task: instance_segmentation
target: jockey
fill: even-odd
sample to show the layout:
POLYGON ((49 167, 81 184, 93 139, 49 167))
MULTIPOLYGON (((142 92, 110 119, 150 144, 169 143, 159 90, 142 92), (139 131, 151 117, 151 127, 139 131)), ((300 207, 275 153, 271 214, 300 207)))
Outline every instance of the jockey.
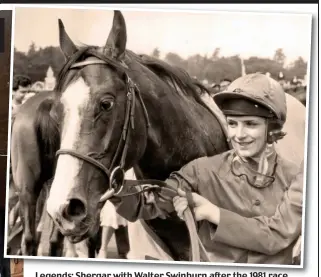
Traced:
MULTIPOLYGON (((233 150, 214 157, 199 159, 192 163, 191 169, 198 171, 198 187, 192 195, 196 220, 207 220, 207 229, 213 244, 207 248, 214 261, 221 261, 222 257, 221 251, 230 252, 223 247, 229 246, 231 251, 225 258, 232 262, 291 264, 293 245, 301 234, 302 213, 303 161, 300 168, 282 158, 275 152, 273 144, 285 136, 282 128, 286 120, 286 101, 285 94, 279 83, 263 74, 249 74, 236 80, 224 91, 214 96, 214 100, 226 117, 228 126, 228 139, 233 146, 233 150), (212 188, 202 188, 201 182, 212 175, 212 188), (244 253, 239 249, 255 251, 244 253), (209 168, 214 164, 216 169, 209 168)), ((187 200, 183 191, 179 190, 180 197, 174 198, 174 205, 179 217, 187 206, 187 200)), ((188 165, 181 171, 186 171, 188 177, 189 172, 188 165)))
MULTIPOLYGON (((300 168, 279 156, 274 149, 273 144, 285 136, 282 128, 286 118, 286 100, 284 91, 278 82, 263 74, 256 73, 243 76, 232 82, 226 90, 215 95, 214 100, 226 117, 228 138, 234 149, 211 157, 202 157, 190 162, 177 172, 173 172, 166 181, 169 186, 178 189, 179 196, 175 197, 172 203, 161 203, 156 195, 150 197, 156 201, 146 201, 146 196, 139 194, 126 197, 126 201, 118 200, 114 203, 118 213, 131 222, 141 218, 146 220, 158 217, 170 216, 174 208, 180 218, 188 205, 185 191, 191 192, 195 219, 199 222, 199 235, 212 262, 275 264, 292 264, 292 254, 294 245, 301 234, 302 216, 303 161, 300 168)), ((135 188, 127 188, 129 193, 135 188)), ((109 200, 114 201, 114 197, 109 200)))

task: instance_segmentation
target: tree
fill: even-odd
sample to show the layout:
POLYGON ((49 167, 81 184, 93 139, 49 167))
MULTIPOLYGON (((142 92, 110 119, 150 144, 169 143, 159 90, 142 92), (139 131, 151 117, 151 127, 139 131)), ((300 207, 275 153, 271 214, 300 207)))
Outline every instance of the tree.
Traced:
POLYGON ((298 59, 294 61, 294 63, 289 67, 287 71, 288 77, 289 79, 293 79, 295 75, 298 78, 303 79, 304 77, 307 73, 307 63, 302 57, 298 57, 298 59))
POLYGON ((255 57, 251 57, 248 59, 243 61, 246 69, 247 74, 259 72, 264 73, 269 72, 271 75, 271 77, 277 80, 279 72, 281 71, 285 72, 283 66, 278 63, 274 60, 263 58, 255 57))
POLYGON ((37 52, 35 43, 33 41, 29 47, 28 54, 27 52, 28 56, 32 56, 33 55, 37 52))
MULTIPOLYGON (((211 83, 214 82, 216 83, 226 79, 234 80, 242 75, 240 56, 220 57, 220 48, 216 48, 210 58, 205 55, 197 54, 191 56, 185 59, 176 53, 172 52, 168 52, 165 56, 164 60, 170 64, 181 68, 187 71, 190 76, 194 76, 201 81, 205 79, 211 83)), ((37 47, 33 42, 26 53, 18 51, 14 48, 14 75, 19 74, 29 76, 32 82, 39 81, 43 81, 49 66, 51 66, 56 77, 59 71, 66 61, 59 47, 54 47, 50 46, 42 48, 37 47)), ((276 51, 273 59, 262 58, 258 57, 252 57, 243 60, 247 74, 251 73, 260 72, 265 73, 270 72, 272 78, 277 80, 280 70, 284 73, 285 80, 290 81, 295 76, 300 79, 303 79, 307 72, 307 63, 302 57, 298 57, 289 67, 284 68, 285 55, 280 47, 276 51)), ((157 47, 151 52, 153 57, 160 59, 160 51, 157 47)))
POLYGON ((168 53, 167 53, 165 57, 165 61, 172 65, 173 65, 183 68, 185 67, 185 60, 177 54, 175 53, 170 52, 168 53))
POLYGON ((32 82, 43 81, 46 76, 47 71, 49 66, 51 66, 56 77, 61 68, 64 64, 64 58, 59 47, 54 47, 50 46, 36 50, 36 45, 33 43, 30 47, 27 54, 22 52, 16 51, 14 53, 14 75, 20 74, 28 76, 32 82))
POLYGON ((152 56, 158 59, 160 58, 160 50, 157 48, 155 48, 152 53, 152 56))
POLYGON ((215 49, 212 55, 211 60, 215 61, 219 59, 221 49, 219 48, 215 48, 215 49))
POLYGON ((286 59, 286 57, 284 53, 282 48, 278 48, 275 52, 273 59, 273 60, 279 64, 279 65, 284 66, 285 61, 286 59))

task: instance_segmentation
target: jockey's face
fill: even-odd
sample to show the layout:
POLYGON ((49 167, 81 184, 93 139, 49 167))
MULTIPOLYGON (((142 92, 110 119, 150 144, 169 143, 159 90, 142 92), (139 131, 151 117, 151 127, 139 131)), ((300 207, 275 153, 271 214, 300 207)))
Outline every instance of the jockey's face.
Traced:
POLYGON ((254 158, 259 156, 266 147, 267 129, 266 119, 261 117, 253 116, 227 116, 228 130, 228 135, 230 139, 233 147, 237 152, 239 156, 246 158, 254 158))

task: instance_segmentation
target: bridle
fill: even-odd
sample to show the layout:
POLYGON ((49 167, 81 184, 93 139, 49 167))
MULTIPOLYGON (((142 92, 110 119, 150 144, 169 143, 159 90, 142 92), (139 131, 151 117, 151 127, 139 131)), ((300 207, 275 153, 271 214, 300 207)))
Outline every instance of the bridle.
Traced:
MULTIPOLYGON (((138 87, 131 79, 125 69, 123 72, 127 90, 127 96, 125 116, 122 132, 116 151, 108 170, 102 163, 97 160, 97 153, 89 153, 85 155, 74 150, 70 149, 61 149, 56 152, 56 156, 63 155, 70 155, 86 162, 92 165, 101 171, 106 177, 109 183, 109 188, 100 199, 100 203, 106 201, 110 189, 114 189, 113 197, 124 197, 153 190, 170 196, 168 197, 163 196, 162 199, 171 201, 177 194, 177 191, 170 187, 163 181, 151 179, 139 180, 125 180, 125 162, 127 155, 129 142, 131 133, 135 128, 134 120, 135 118, 135 104, 137 100, 140 102, 145 117, 147 132, 150 126, 148 113, 138 87), (145 185, 149 185, 153 184, 155 186, 147 186, 141 190, 126 194, 121 194, 124 187, 145 185), (115 167, 114 166, 121 152, 119 165, 115 167)), ((208 257, 205 249, 198 236, 195 220, 190 208, 187 208, 183 214, 189 233, 192 253, 192 261, 210 261, 208 257)), ((96 57, 72 64, 69 68, 71 69, 84 67, 89 65, 102 64, 108 65, 109 63, 96 57)), ((191 195, 188 193, 188 199, 191 204, 191 195)), ((127 65, 123 63, 120 65, 126 69, 127 65)))
MULTIPOLYGON (((126 107, 124 123, 122 131, 115 154, 108 170, 102 163, 97 160, 97 157, 101 154, 92 152, 85 155, 74 150, 68 149, 61 149, 56 152, 56 156, 63 155, 70 155, 79 159, 83 160, 99 169, 104 174, 108 181, 111 188, 115 190, 114 196, 117 196, 121 191, 123 187, 123 183, 125 176, 125 163, 128 151, 128 147, 131 133, 135 128, 134 120, 135 118, 135 105, 137 98, 141 105, 145 117, 147 132, 151 124, 150 123, 146 107, 137 86, 128 75, 126 71, 123 72, 127 90, 127 96, 126 107), (114 167, 119 155, 120 157, 120 162, 118 166, 114 167)), ((70 69, 85 67, 85 66, 99 64, 108 64, 104 61, 95 58, 73 64, 70 69)))

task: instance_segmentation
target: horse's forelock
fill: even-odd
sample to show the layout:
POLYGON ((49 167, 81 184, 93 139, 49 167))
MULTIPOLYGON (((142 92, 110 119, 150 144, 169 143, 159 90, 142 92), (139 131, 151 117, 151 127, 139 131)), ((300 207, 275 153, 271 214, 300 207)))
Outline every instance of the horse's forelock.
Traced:
POLYGON ((70 72, 70 67, 75 63, 83 61, 89 57, 95 57, 101 60, 107 62, 105 63, 118 71, 122 74, 127 70, 120 62, 113 59, 105 55, 105 47, 92 46, 84 44, 78 47, 79 50, 67 60, 65 64, 59 72, 57 80, 57 84, 54 90, 55 90, 58 97, 60 96, 64 87, 69 84, 78 77, 77 73, 79 73, 81 69, 74 69, 75 73, 66 79, 68 72, 70 72))

